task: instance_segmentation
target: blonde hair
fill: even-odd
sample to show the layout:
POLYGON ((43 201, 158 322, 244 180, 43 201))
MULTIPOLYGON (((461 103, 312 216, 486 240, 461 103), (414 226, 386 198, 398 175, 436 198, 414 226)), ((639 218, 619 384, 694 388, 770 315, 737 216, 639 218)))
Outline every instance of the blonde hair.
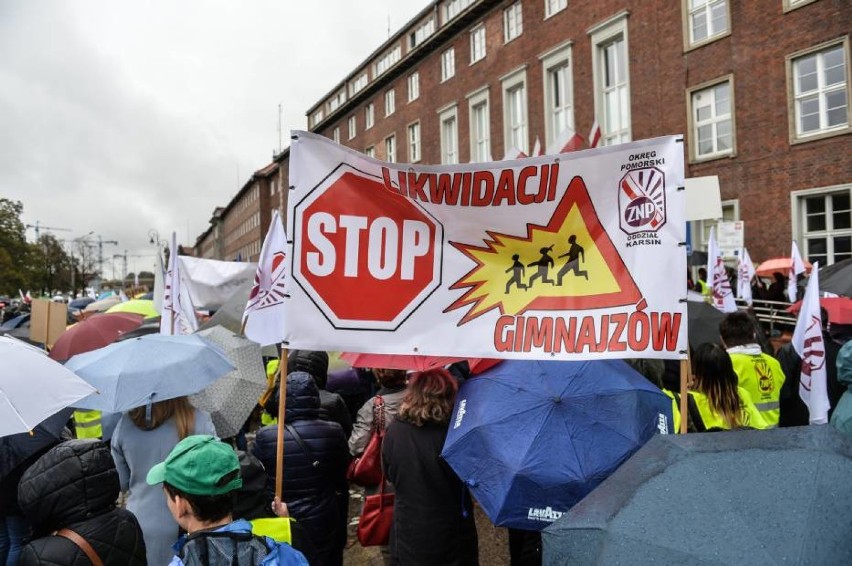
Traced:
POLYGON ((186 396, 152 403, 151 408, 150 421, 146 420, 146 406, 134 408, 128 412, 129 417, 136 426, 143 430, 154 430, 173 417, 175 421, 179 439, 182 440, 193 433, 195 426, 195 411, 186 396))
POLYGON ((434 369, 411 375, 408 386, 408 392, 402 402, 399 413, 401 418, 417 426, 422 426, 428 422, 443 424, 449 422, 453 407, 458 385, 455 379, 445 369, 434 369))

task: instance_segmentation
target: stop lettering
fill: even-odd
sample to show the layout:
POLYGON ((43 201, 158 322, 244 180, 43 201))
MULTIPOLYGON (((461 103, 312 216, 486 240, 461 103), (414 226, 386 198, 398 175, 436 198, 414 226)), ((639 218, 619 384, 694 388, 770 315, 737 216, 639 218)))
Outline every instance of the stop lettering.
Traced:
POLYGON ((300 237, 293 275, 336 328, 396 328, 439 284, 440 224, 409 200, 389 191, 376 179, 343 169, 315 189, 294 211, 300 237))

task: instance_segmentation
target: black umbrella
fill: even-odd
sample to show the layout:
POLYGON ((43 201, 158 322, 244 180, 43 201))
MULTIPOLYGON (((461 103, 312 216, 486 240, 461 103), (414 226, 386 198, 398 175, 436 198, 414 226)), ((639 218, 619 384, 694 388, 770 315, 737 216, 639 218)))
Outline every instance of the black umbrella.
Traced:
POLYGON ((706 267, 708 262, 708 256, 706 252, 698 250, 693 250, 692 253, 687 256, 687 262, 688 266, 706 267))
POLYGON ((754 431, 655 436, 601 485, 543 533, 543 564, 852 564, 852 521, 848 518, 852 502, 852 439, 826 425, 754 431))
POLYGON ((30 433, 21 433, 0 437, 0 481, 19 466, 27 462, 60 440, 63 430, 73 411, 71 408, 62 410, 43 421, 30 433))
POLYGON ((122 341, 150 334, 159 333, 160 329, 161 317, 154 317, 147 319, 137 328, 121 334, 117 341, 122 341))
POLYGON ((694 350, 701 344, 707 342, 721 344, 721 340, 719 332, 719 323, 725 318, 725 313, 723 313, 711 305, 703 301, 687 301, 688 329, 688 339, 690 347, 694 350))
POLYGON ((847 259, 819 269, 819 286, 821 291, 826 291, 848 297, 852 297, 852 259, 847 259))

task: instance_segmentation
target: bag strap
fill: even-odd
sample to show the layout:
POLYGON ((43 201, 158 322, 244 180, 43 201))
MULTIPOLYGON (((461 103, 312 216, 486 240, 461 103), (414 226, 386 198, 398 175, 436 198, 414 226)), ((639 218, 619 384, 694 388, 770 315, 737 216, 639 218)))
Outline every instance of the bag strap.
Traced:
POLYGON ((93 566, 103 566, 103 563, 98 554, 86 539, 73 530, 67 528, 63 528, 56 532, 56 536, 61 536, 68 539, 81 549, 89 559, 93 566))
POLYGON ((292 424, 285 424, 286 428, 299 445, 302 451, 308 458, 312 463, 315 468, 319 466, 319 462, 314 456, 312 451, 309 446, 305 443, 303 439, 296 429, 292 424))
MULTIPOLYGON (((699 410, 693 396, 688 392, 687 399, 687 417, 688 429, 691 424, 694 432, 706 432, 706 427, 704 423, 699 410)), ((680 393, 672 391, 678 409, 680 406, 680 393)), ((684 418, 682 414, 680 418, 684 418)))
POLYGON ((373 427, 374 431, 381 435, 383 434, 386 426, 385 417, 384 402, 382 396, 376 395, 374 399, 373 410, 373 427))

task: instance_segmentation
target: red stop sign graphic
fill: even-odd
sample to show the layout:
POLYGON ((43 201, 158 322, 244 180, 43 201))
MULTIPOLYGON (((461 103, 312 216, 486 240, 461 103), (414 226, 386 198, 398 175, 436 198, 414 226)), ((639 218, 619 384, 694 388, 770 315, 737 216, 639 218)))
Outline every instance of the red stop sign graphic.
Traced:
POLYGON ((342 166, 295 207, 298 236, 293 276, 336 328, 396 329, 440 283, 440 237, 443 229, 437 221, 412 202, 386 189, 380 180, 342 166))

